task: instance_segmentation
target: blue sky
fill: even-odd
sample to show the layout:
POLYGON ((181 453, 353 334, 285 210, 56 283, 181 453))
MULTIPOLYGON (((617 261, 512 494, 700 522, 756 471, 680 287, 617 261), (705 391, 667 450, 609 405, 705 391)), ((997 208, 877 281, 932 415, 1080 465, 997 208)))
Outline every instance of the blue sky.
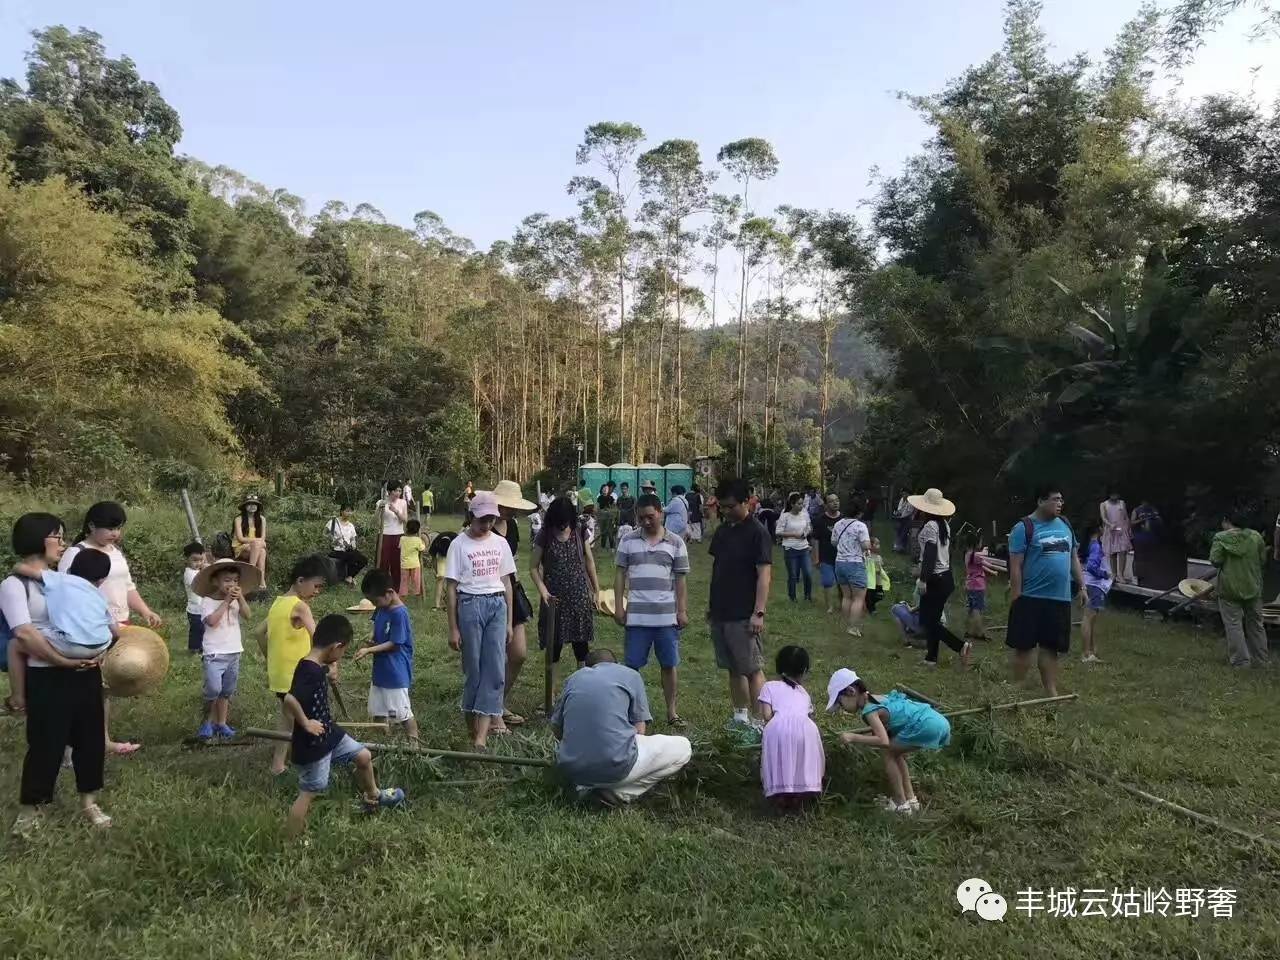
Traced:
MULTIPOLYGON (((575 172, 574 149, 586 124, 603 119, 630 120, 644 127, 651 145, 670 137, 694 138, 710 161, 719 145, 747 135, 771 140, 781 160, 780 174, 760 192, 759 210, 781 204, 854 209, 871 194, 870 168, 893 173, 926 136, 925 128, 892 91, 933 92, 969 64, 985 59, 1001 43, 1001 0, 918 0, 889 5, 861 0, 607 3, 495 1, 483 4, 228 1, 199 7, 165 0, 7 0, 0 8, 0 76, 22 76, 30 30, 56 22, 101 32, 112 55, 129 54, 180 113, 185 130, 182 151, 303 196, 313 213, 328 199, 372 203, 393 220, 407 225, 416 211, 429 208, 482 247, 509 236, 523 215, 541 210, 563 215, 573 210, 564 185, 575 172)), ((1190 94, 1227 87, 1276 90, 1276 48, 1247 44, 1239 17, 1205 51, 1183 87, 1190 94), (1248 68, 1269 63, 1255 78, 1248 68)), ((1139 5, 1137 0, 1047 0, 1044 22, 1057 55, 1100 52, 1139 5)))

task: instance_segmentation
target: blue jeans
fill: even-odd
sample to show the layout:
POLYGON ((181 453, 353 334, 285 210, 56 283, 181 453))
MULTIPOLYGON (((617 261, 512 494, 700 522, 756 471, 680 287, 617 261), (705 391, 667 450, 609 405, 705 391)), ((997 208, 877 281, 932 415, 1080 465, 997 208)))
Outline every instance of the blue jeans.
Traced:
POLYGON ((322 793, 326 791, 329 784, 332 763, 347 764, 353 762, 355 758, 365 748, 362 744, 345 734, 332 751, 314 762, 299 766, 299 791, 309 793, 322 793))
POLYGON ((464 680, 461 708, 464 712, 500 717, 503 713, 506 662, 507 618, 505 594, 473 595, 459 592, 458 598, 457 621, 461 639, 464 680))
POLYGON ((784 549, 784 554, 788 579, 787 587, 789 599, 794 602, 796 598, 796 585, 803 578, 805 599, 810 600, 812 595, 811 555, 809 550, 784 549))

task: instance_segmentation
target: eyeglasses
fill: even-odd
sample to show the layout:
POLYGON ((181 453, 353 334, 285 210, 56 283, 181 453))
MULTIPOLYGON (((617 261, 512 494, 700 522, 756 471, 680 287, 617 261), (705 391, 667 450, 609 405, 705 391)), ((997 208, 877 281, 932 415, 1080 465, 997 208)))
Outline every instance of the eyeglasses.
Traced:
POLYGON ((66 542, 64 534, 60 532, 61 533, 50 534, 45 537, 46 541, 52 540, 62 544, 66 542))

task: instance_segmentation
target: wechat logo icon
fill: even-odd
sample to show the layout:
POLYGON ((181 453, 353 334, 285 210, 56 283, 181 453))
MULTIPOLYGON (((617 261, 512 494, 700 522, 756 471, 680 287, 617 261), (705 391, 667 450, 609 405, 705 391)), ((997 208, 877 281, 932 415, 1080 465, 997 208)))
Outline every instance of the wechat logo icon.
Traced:
POLYGON ((989 884, 981 878, 971 878, 961 883, 956 890, 956 898, 963 912, 974 911, 985 921, 1002 921, 1007 912, 1007 904, 1003 896, 994 892, 989 884))

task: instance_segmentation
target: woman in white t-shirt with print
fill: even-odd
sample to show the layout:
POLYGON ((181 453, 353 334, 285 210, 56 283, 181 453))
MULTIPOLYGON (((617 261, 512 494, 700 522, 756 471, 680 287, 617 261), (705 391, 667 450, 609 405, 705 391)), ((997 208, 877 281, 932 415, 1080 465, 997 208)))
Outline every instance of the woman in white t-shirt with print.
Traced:
POLYGON ((931 487, 922 495, 914 495, 909 498, 910 504, 924 521, 918 536, 921 558, 917 587, 920 597, 919 615, 922 629, 927 637, 927 650, 924 666, 936 667, 940 646, 944 644, 960 655, 963 666, 967 667, 972 647, 970 642, 960 640, 943 625, 942 618, 946 603, 955 588, 949 553, 950 531, 948 520, 957 511, 954 503, 944 498, 940 490, 931 487))
MULTIPOLYGON (((127 560, 119 546, 127 518, 125 510, 121 504, 109 500, 93 504, 87 511, 80 536, 76 544, 65 551, 58 567, 59 572, 67 573, 78 552, 86 548, 97 549, 107 554, 111 561, 110 573, 98 590, 106 600, 112 619, 121 625, 128 625, 131 614, 137 614, 149 628, 154 629, 162 625, 162 620, 148 605, 139 593, 133 580, 127 560)), ((140 744, 128 741, 118 742, 111 739, 109 730, 110 700, 104 699, 104 726, 107 753, 126 757, 140 749, 140 744)))
POLYGON ((845 517, 834 524, 831 533, 831 541, 836 550, 835 576, 841 599, 841 609, 846 621, 848 634, 856 638, 861 638, 860 624, 865 612, 865 597, 867 586, 865 558, 870 545, 870 536, 866 524, 860 519, 863 509, 862 498, 852 497, 845 501, 845 517))
POLYGON ((500 513, 496 497, 489 491, 476 492, 469 506, 471 524, 450 544, 445 564, 448 598, 446 603, 450 632, 450 648, 461 652, 464 681, 461 707, 465 715, 472 746, 482 750, 486 744, 492 719, 503 715, 506 671, 506 650, 513 633, 511 576, 517 571, 507 540, 491 531, 500 513))

